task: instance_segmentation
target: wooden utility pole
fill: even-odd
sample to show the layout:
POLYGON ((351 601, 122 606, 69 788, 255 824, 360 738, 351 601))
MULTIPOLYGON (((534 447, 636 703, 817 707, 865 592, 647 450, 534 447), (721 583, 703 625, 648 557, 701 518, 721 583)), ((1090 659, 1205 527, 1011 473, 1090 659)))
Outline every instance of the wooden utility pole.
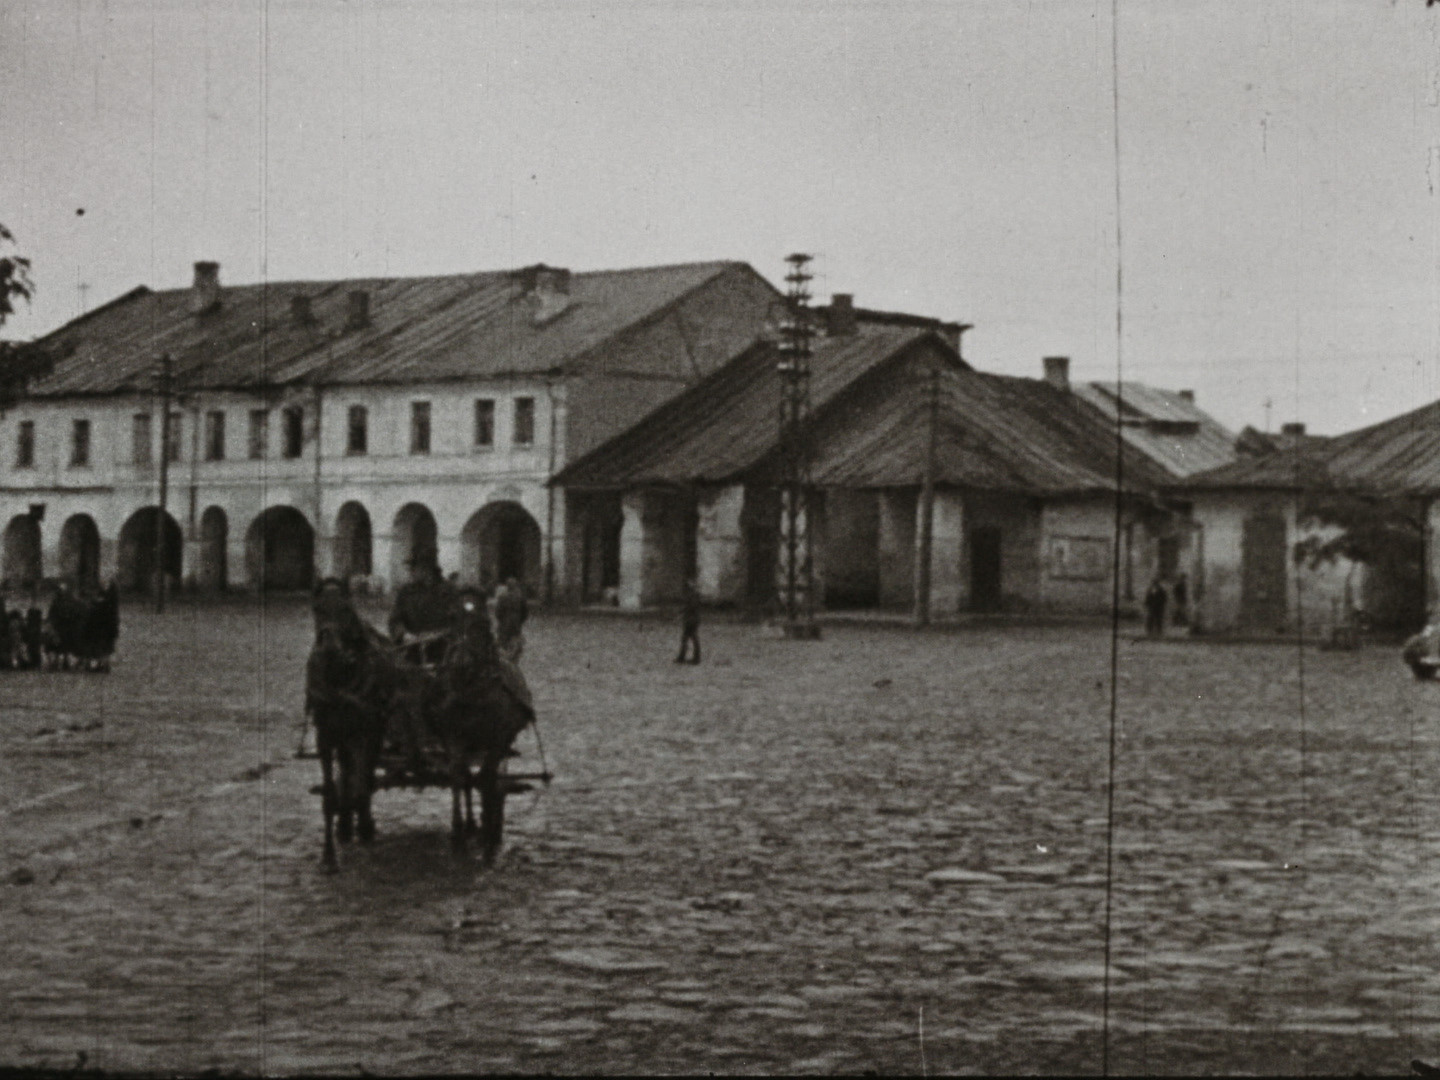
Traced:
POLYGON ((159 380, 161 405, 159 481, 159 503, 156 525, 155 552, 155 596, 157 614, 164 611, 166 588, 166 532, 170 447, 170 410, 172 390, 171 356, 167 353, 162 356, 159 380))
POLYGON ((926 626, 930 622, 935 486, 940 368, 938 363, 934 363, 929 374, 928 428, 926 453, 920 495, 920 518, 916 572, 915 620, 917 625, 926 626))

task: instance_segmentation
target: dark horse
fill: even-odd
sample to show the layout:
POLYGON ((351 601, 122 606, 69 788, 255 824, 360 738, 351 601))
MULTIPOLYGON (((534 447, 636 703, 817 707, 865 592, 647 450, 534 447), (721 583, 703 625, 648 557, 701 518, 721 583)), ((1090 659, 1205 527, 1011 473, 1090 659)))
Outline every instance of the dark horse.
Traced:
POLYGON ((498 655, 483 594, 469 589, 461 595, 464 613, 459 631, 441 666, 438 701, 428 714, 429 725, 445 750, 452 795, 452 841, 459 851, 466 847, 466 823, 461 804, 477 781, 471 777, 473 766, 479 764, 478 786, 481 798, 481 856, 487 865, 493 862, 503 840, 504 789, 500 769, 518 735, 535 718, 529 693, 519 672, 498 655))
POLYGON ((316 636, 307 664, 305 707, 314 724, 323 777, 322 796, 325 830, 323 862, 331 871, 336 867, 335 838, 348 843, 357 829, 362 844, 374 839, 375 827, 370 807, 376 766, 384 741, 388 700, 392 695, 393 667, 371 631, 353 609, 345 583, 329 578, 318 585, 313 606, 316 636))

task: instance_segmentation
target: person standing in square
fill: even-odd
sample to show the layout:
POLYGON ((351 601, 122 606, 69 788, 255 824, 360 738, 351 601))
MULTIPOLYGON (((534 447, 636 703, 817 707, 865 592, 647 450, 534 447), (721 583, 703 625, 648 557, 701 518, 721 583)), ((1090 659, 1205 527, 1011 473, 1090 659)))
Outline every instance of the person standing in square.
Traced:
POLYGON ((698 632, 700 621, 700 599, 695 580, 691 578, 686 581, 681 613, 682 633, 679 652, 675 659, 676 663, 686 663, 687 646, 693 645, 693 656, 687 661, 693 664, 700 664, 701 654, 698 632))

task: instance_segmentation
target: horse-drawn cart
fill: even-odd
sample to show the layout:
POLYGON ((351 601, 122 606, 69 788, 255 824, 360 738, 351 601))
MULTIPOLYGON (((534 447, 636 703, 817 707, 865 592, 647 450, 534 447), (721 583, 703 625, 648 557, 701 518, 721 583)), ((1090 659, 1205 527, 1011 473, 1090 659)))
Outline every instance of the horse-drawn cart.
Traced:
POLYGON ((321 795, 325 817, 325 863, 335 866, 334 839, 349 841, 353 829, 363 843, 374 837, 369 797, 377 789, 447 787, 452 792, 452 838, 457 848, 465 848, 467 834, 476 831, 472 796, 479 791, 482 815, 478 829, 485 862, 492 861, 502 841, 505 798, 552 779, 543 766, 540 772, 516 773, 508 771, 517 735, 536 720, 530 693, 520 670, 497 653, 483 601, 467 600, 460 625, 395 645, 358 617, 342 589, 336 588, 316 595, 316 641, 307 666, 306 709, 314 723, 323 782, 315 790, 321 795))

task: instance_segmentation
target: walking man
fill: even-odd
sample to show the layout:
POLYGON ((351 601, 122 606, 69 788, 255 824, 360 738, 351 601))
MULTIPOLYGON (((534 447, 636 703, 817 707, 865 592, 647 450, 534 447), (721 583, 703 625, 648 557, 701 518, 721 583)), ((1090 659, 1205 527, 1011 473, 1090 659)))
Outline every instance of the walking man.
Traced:
POLYGON ((1146 613, 1146 636, 1155 637, 1163 637, 1165 622, 1165 611, 1168 599, 1167 591, 1161 580, 1155 577, 1145 595, 1144 602, 1146 613))
POLYGON ((698 665, 701 660, 701 653, 698 632, 700 621, 700 598, 696 583, 693 578, 686 581, 681 615, 682 633, 679 652, 675 659, 675 663, 686 663, 687 645, 693 645, 693 655, 687 662, 698 665))

